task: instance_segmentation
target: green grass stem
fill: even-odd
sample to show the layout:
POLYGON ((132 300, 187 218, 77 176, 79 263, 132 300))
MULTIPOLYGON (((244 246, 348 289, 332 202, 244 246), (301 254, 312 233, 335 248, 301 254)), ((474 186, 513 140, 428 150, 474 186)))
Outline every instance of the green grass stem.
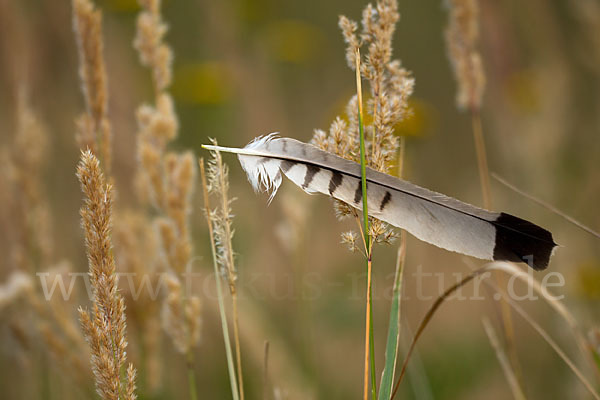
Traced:
POLYGON ((362 195, 363 227, 363 232, 365 244, 365 249, 367 269, 367 297, 366 328, 367 336, 365 348, 365 367, 364 398, 366 400, 368 381, 367 377, 369 368, 368 363, 370 358, 371 382, 371 392, 373 400, 377 400, 377 392, 375 366, 372 312, 372 283, 371 279, 372 271, 372 259, 371 255, 372 245, 369 230, 367 195, 366 170, 366 161, 365 142, 363 121, 362 93, 360 67, 360 51, 357 47, 356 52, 356 78, 357 92, 358 114, 358 124, 360 140, 361 181, 362 195))

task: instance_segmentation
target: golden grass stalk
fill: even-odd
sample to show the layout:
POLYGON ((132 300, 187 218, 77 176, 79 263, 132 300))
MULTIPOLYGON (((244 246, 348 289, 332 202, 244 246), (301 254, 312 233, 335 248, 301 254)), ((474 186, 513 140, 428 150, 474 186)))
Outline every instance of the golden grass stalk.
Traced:
POLYGON ((203 158, 199 162, 200 167, 204 201, 205 209, 204 209, 209 231, 213 261, 218 303, 223 337, 225 345, 226 355, 230 381, 232 396, 234 400, 239 400, 239 395, 234 364, 226 315, 224 301, 224 297, 222 292, 219 265, 219 257, 216 242, 215 233, 213 227, 214 213, 211 209, 210 204, 208 184, 207 183, 203 158))
POLYGON ((138 16, 136 36, 134 46, 138 51, 141 63, 151 69, 155 94, 155 106, 143 105, 138 108, 137 115, 139 129, 138 140, 138 157, 140 164, 138 180, 138 189, 146 191, 138 194, 141 199, 150 198, 159 215, 155 220, 161 243, 161 256, 167 266, 168 276, 167 295, 163 302, 162 315, 164 329, 170 336, 176 349, 186 357, 190 395, 195 400, 197 393, 194 371, 193 350, 200 340, 201 315, 200 298, 185 292, 182 288, 181 275, 190 272, 192 256, 192 244, 189 222, 196 170, 194 158, 191 152, 179 154, 165 152, 167 144, 177 136, 178 122, 171 97, 166 90, 171 82, 172 52, 169 46, 162 41, 168 28, 162 18, 159 0, 139 0, 142 9, 138 16))
MULTIPOLYGON (((338 117, 332 123, 328 134, 321 130, 316 130, 311 142, 318 147, 353 161, 360 162, 363 170, 367 166, 388 174, 396 159, 401 142, 394 133, 395 125, 408 114, 408 97, 413 93, 414 81, 409 72, 402 67, 399 60, 392 60, 392 39, 399 16, 397 0, 379 0, 375 6, 368 4, 363 10, 361 23, 363 31, 357 36, 358 24, 344 16, 339 17, 339 25, 346 43, 346 57, 348 66, 357 73, 357 95, 352 97, 348 103, 346 111, 348 122, 338 117), (362 107, 362 91, 360 87, 361 75, 370 85, 370 98, 367 102, 366 113, 372 116, 372 123, 364 125, 365 116, 362 107), (368 50, 363 62, 361 62, 360 49, 364 45, 368 50)), ((371 376, 372 396, 376 397, 376 386, 371 295, 371 252, 373 243, 390 243, 397 235, 384 222, 366 216, 366 186, 363 180, 363 223, 362 227, 356 210, 343 202, 334 201, 334 208, 337 216, 341 218, 351 216, 357 220, 365 248, 367 263, 367 301, 365 347, 365 380, 363 397, 367 392, 368 370, 369 358, 371 362, 371 376)), ((351 250, 356 250, 356 235, 351 232, 344 232, 342 236, 342 243, 348 244, 351 250)))
POLYGON ((269 395, 270 391, 269 374, 268 369, 269 347, 269 341, 266 340, 264 343, 263 369, 263 400, 268 400, 270 396, 269 395))
POLYGON ((481 185, 485 209, 491 209, 491 199, 487 158, 481 123, 480 113, 485 85, 485 76, 477 44, 479 33, 478 11, 477 0, 448 0, 449 14, 449 22, 445 34, 448 54, 458 87, 457 86, 456 102, 459 109, 467 109, 471 111, 472 119, 472 127, 480 176, 481 185))
POLYGON ((86 106, 86 113, 79 117, 77 124, 78 128, 76 138, 81 150, 90 149, 102 159, 106 174, 110 177, 112 151, 111 153, 112 130, 107 115, 108 93, 106 71, 103 53, 102 24, 102 13, 96 9, 90 0, 73 0, 73 24, 79 55, 79 73, 82 85, 82 90, 86 106))
POLYGON ((359 132, 360 154, 362 196, 363 225, 361 231, 363 242, 365 246, 365 252, 367 268, 367 291, 366 295, 365 332, 364 386, 363 399, 367 400, 368 396, 369 378, 369 360, 371 365, 371 391, 373 399, 376 400, 375 361, 373 332, 372 311, 372 258, 371 254, 372 248, 372 243, 369 225, 367 198, 366 171, 366 160, 365 139, 363 121, 362 88, 361 84, 360 61, 360 49, 356 48, 355 62, 357 98, 358 124, 359 132))
MULTIPOLYGON (((236 365, 240 399, 244 400, 244 392, 239 331, 238 297, 236 284, 237 278, 237 272, 234 260, 234 254, 232 245, 233 231, 231 226, 232 222, 231 206, 232 200, 229 199, 228 192, 229 187, 228 170, 227 166, 223 162, 220 152, 213 152, 213 156, 209 164, 208 177, 209 187, 208 185, 209 192, 215 194, 219 199, 219 206, 216 211, 210 214, 212 222, 217 252, 218 255, 217 260, 224 275, 226 276, 232 299, 232 307, 234 334, 234 340, 236 352, 236 365)), ((216 141, 211 141, 216 145, 216 141)))
POLYGON ((487 317, 482 318, 482 323, 487 336, 494 350, 507 380, 515 400, 526 400, 526 398, 515 374, 508 358, 505 352, 503 351, 502 346, 492 325, 487 317))
POLYGON ((82 225, 84 230, 93 300, 92 312, 79 308, 81 324, 92 353, 91 362, 96 382, 97 391, 101 398, 113 400, 122 399, 135 399, 135 373, 132 364, 129 365, 128 379, 124 382, 121 378, 122 369, 126 361, 126 320, 124 299, 119 292, 111 239, 112 223, 112 208, 113 194, 111 185, 107 184, 97 159, 89 149, 82 153, 77 173, 85 199, 84 205, 81 209, 82 225))
POLYGON ((481 118, 479 110, 477 110, 472 112, 472 116, 471 120, 477 159, 478 167, 480 178, 480 183, 482 190, 483 202, 485 209, 492 210, 492 201, 489 176, 489 170, 485 142, 483 134, 481 118))
MULTIPOLYGON (((448 0, 449 20, 445 35, 448 55, 457 83, 456 101, 458 108, 462 110, 466 109, 470 111, 472 128, 484 208, 492 210, 492 199, 490 185, 488 161, 481 119, 481 111, 483 95, 485 87, 485 75, 480 54, 477 48, 477 44, 479 37, 479 12, 477 0, 448 0)), ((510 307, 503 299, 500 306, 504 332, 508 352, 513 367, 520 380, 521 372, 516 350, 514 330, 510 307)), ((505 284, 503 275, 497 275, 496 279, 501 286, 505 284)))

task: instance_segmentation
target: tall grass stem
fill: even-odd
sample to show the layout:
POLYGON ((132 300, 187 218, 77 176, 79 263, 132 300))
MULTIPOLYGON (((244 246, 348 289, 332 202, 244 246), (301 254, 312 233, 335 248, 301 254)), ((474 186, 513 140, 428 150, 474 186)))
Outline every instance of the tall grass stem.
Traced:
POLYGON ((508 358, 501 345, 496 333, 489 319, 484 317, 482 322, 484 329, 500 363, 500 364, 508 382, 515 400, 526 400, 525 396, 508 358))
POLYGON ((197 400, 198 396, 197 395, 197 387, 196 382, 193 365, 194 365, 192 351, 191 349, 188 351, 187 358, 188 379, 189 391, 191 400, 197 400))
POLYGON ((217 293, 217 297, 225 346, 228 369, 233 400, 239 400, 239 396, 231 346, 223 296, 217 259, 217 252, 215 243, 214 232, 210 215, 210 205, 204 165, 204 161, 201 157, 199 161, 203 191, 205 210, 205 215, 207 220, 213 258, 213 263, 217 293))
POLYGON ((450 287, 440 296, 439 296, 431 306, 423 318, 410 345, 401 368, 398 379, 391 396, 390 399, 393 399, 399 388, 399 386, 402 381, 406 371, 407 366, 416 344, 424 330, 437 310, 452 293, 465 285, 484 272, 488 271, 489 267, 485 266, 472 272, 460 281, 450 287))
MULTIPOLYGON (((483 133, 480 109, 475 107, 471 109, 471 120, 479 173, 484 206, 488 210, 492 210, 492 199, 490 185, 489 170, 485 142, 483 133)), ((508 354, 514 371, 520 383, 522 384, 522 375, 517 353, 515 342, 515 335, 510 306, 503 298, 500 303, 502 323, 508 354)), ((503 287, 506 283, 506 277, 500 273, 495 273, 496 282, 503 287)))
POLYGON ((360 139, 360 153, 362 200, 363 222, 363 235, 365 244, 365 248, 367 267, 367 297, 365 334, 365 354, 364 377, 364 388, 363 399, 367 400, 368 396, 368 384, 369 358, 371 366, 371 384, 372 388, 371 392, 373 400, 377 399, 376 390, 376 385, 373 332, 372 311, 372 283, 371 279, 372 271, 372 261, 371 254, 372 246, 369 231, 366 174, 366 161, 365 142, 363 122, 362 89, 360 67, 360 49, 356 48, 356 78, 358 113, 358 124, 360 139))

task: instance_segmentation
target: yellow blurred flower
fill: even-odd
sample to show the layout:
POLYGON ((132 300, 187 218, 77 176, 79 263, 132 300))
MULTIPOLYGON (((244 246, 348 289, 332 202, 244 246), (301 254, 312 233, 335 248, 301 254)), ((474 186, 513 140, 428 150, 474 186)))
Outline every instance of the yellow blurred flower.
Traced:
POLYGON ((537 85, 537 77, 534 70, 521 70, 515 72, 509 76, 505 83, 505 91, 510 104, 523 113, 533 113, 539 110, 540 106, 540 94, 537 85))
POLYGON ((411 98, 408 102, 409 104, 409 109, 410 113, 403 119, 395 125, 395 134, 399 136, 414 137, 424 136, 429 131, 431 130, 432 126, 435 122, 435 113, 431 105, 421 100, 411 98))
POLYGON ((172 92, 176 99, 184 102, 198 104, 221 104, 227 102, 231 97, 232 88, 231 83, 230 72, 224 63, 215 61, 183 65, 175 70, 172 92))
POLYGON ((324 36, 321 31, 311 25, 301 21, 295 20, 281 20, 272 23, 267 27, 264 33, 266 43, 270 52, 277 60, 297 64, 307 63, 315 60, 320 50, 320 46, 323 42, 324 36))
POLYGON ((580 265, 577 272, 578 290, 582 296, 596 299, 600 298, 600 266, 598 260, 590 260, 580 265))

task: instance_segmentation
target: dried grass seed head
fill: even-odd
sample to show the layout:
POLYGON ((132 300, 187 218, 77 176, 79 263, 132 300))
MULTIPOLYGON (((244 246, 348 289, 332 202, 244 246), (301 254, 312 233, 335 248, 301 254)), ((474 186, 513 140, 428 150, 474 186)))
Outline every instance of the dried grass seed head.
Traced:
POLYGON ((341 235, 341 243, 347 245, 350 251, 353 252, 359 250, 359 246, 358 248, 357 243, 358 236, 356 232, 352 231, 346 231, 348 232, 343 232, 341 235))
POLYGON ((188 354, 191 348, 197 345, 200 341, 202 321, 201 314, 201 300, 196 296, 186 296, 181 286, 181 282, 178 277, 172 274, 167 274, 167 296, 163 304, 162 315, 163 328, 171 337, 176 348, 181 354, 188 354))
POLYGON ((163 91, 169 86, 172 80, 172 68, 173 54, 171 48, 162 42, 168 29, 168 25, 164 22, 160 13, 160 1, 156 0, 140 0, 139 3, 145 9, 138 15, 136 36, 134 40, 134 46, 138 51, 142 65, 152 68, 152 70, 155 87, 157 93, 163 91))
POLYGON ((342 31, 343 36, 345 41, 347 45, 346 52, 346 60, 348 65, 350 69, 354 70, 356 67, 356 50, 360 47, 360 43, 356 35, 358 27, 356 22, 351 20, 344 16, 340 16, 338 25, 342 31))
POLYGON ((88 150, 82 153, 77 173, 85 199, 81 214, 85 235, 93 297, 93 305, 92 314, 80 309, 80 321, 92 353, 91 362, 96 381, 97 391, 103 399, 119 399, 124 384, 121 379, 120 370, 125 361, 127 341, 125 335, 126 325, 124 300, 118 291, 116 271, 111 241, 112 189, 106 182, 99 165, 98 159, 88 150))
MULTIPOLYGON (((209 161, 207 175, 209 192, 219 198, 217 209, 209 211, 210 220, 213 225, 217 258, 222 273, 229 283, 230 290, 234 291, 237 278, 237 273, 234 261, 234 252, 232 246, 232 240, 234 233, 232 226, 232 221, 233 217, 231 205, 235 199, 231 199, 228 194, 229 188, 228 167, 223 162, 221 155, 218 151, 213 151, 209 161)), ((210 141, 217 146, 215 139, 210 141)))
POLYGON ((479 34, 478 9, 477 0, 447 0, 446 5, 449 12, 449 20, 445 35, 448 56, 450 60, 458 86, 456 98, 457 106, 461 109, 479 110, 481 107, 485 84, 485 76, 480 55, 477 49, 477 42, 479 34))
MULTIPOLYGON (((338 20, 346 45, 346 58, 350 68, 355 70, 357 49, 365 45, 368 50, 361 65, 361 76, 368 81, 370 89, 366 110, 372 117, 372 122, 364 126, 366 142, 367 166, 387 174, 393 168, 397 155, 399 140, 394 131, 395 125, 409 114, 408 100, 414 90, 414 81, 409 71, 403 68, 399 60, 392 60, 392 39, 399 16, 396 0, 380 0, 374 6, 370 4, 363 10, 360 38, 357 36, 358 24, 343 16, 338 20)), ((359 162, 359 135, 358 100, 356 95, 349 100, 346 109, 347 121, 339 117, 334 120, 327 134, 321 130, 316 130, 311 142, 321 149, 332 152, 347 159, 359 162)), ((387 224, 371 219, 374 237, 377 242, 390 242, 395 235, 387 224)), ((354 208, 342 202, 334 200, 335 214, 340 218, 357 215, 354 208)), ((350 240, 347 235, 343 240, 350 240)))
POLYGON ((107 83, 103 52, 103 43, 101 31, 102 19, 102 13, 98 10, 96 10, 92 2, 88 0, 73 0, 73 23, 78 49, 80 70, 79 71, 82 84, 82 88, 88 112, 93 118, 95 130, 100 126, 100 121, 106 116, 107 96, 107 83))

